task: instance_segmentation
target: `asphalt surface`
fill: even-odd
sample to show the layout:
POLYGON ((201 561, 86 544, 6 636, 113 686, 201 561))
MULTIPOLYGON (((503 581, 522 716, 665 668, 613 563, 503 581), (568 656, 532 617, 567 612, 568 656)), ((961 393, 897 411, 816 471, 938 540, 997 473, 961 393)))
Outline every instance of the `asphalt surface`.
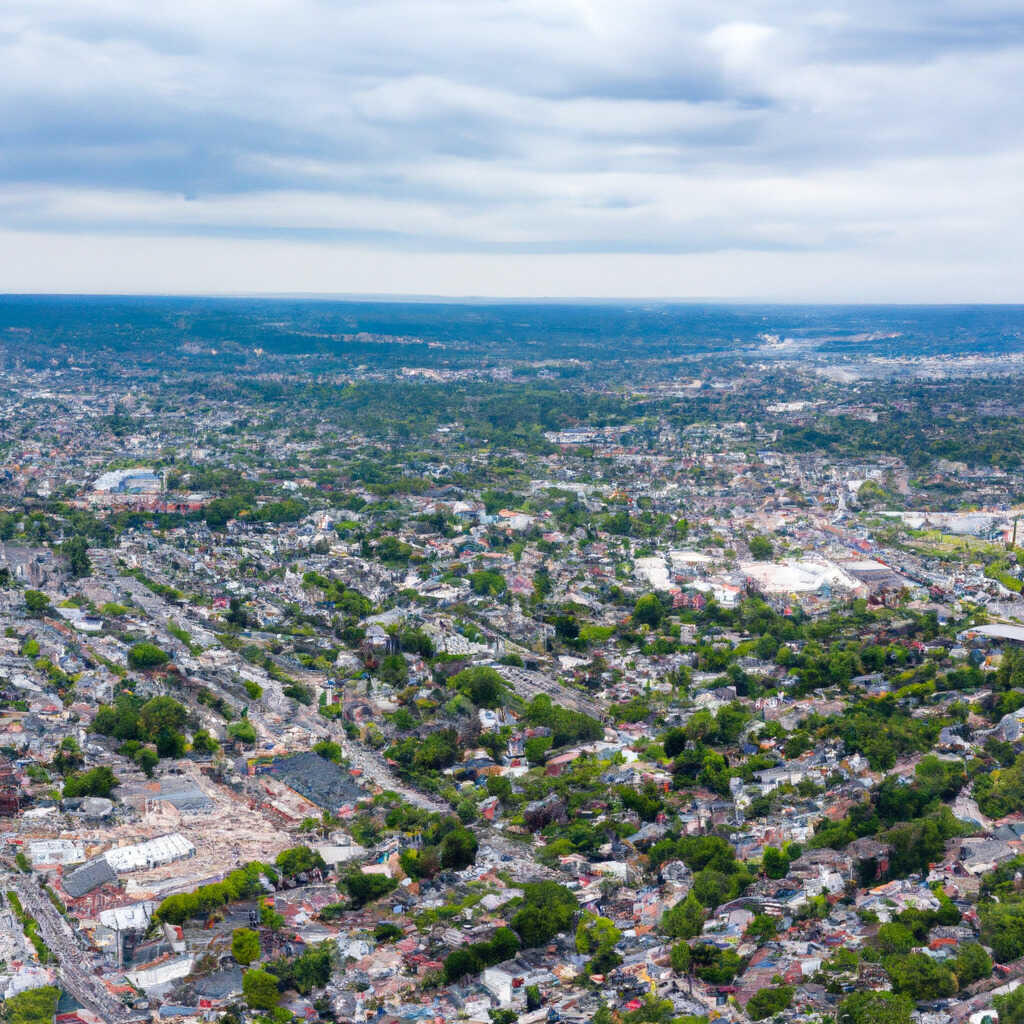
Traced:
POLYGON ((62 987, 84 1006, 96 1013, 108 1024, 121 1024, 133 1019, 130 1011, 112 995, 100 979, 82 967, 89 960, 76 935, 42 890, 26 876, 8 875, 3 882, 6 891, 13 890, 17 893, 26 913, 35 919, 41 936, 58 961, 58 974, 62 987))

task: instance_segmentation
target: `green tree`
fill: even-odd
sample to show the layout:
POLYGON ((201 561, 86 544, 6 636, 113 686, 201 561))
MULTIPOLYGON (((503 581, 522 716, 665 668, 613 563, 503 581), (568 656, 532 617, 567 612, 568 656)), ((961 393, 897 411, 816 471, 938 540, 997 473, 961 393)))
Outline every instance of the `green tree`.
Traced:
POLYGON ((452 951, 445 959, 443 963, 443 976, 446 984, 451 984, 466 976, 478 974, 484 966, 474 946, 470 945, 452 951))
POLYGON ((769 878, 776 879, 784 878, 788 874, 789 866, 789 860, 781 851, 771 846, 766 846, 762 858, 762 866, 769 878))
POLYGON ((278 977, 266 971, 259 969, 253 969, 245 972, 243 979, 243 995, 247 1004, 251 1009, 258 1010, 270 1011, 277 1007, 279 1001, 278 984, 278 977))
POLYGON ((302 844, 282 851, 277 855, 275 863, 284 878, 290 878, 302 873, 314 870, 326 870, 327 865, 319 853, 302 844))
POLYGON ((700 979, 711 985, 728 985, 739 971, 743 961, 733 949, 720 949, 708 943, 695 945, 691 950, 691 955, 696 966, 695 972, 700 979))
POLYGON ((691 953, 689 944, 685 940, 680 940, 673 944, 670 950, 670 962, 673 969, 676 973, 682 975, 688 973, 691 967, 691 953))
POLYGON ((206 730, 202 729, 193 734, 192 749, 198 753, 205 754, 211 754, 216 753, 219 749, 219 745, 215 738, 206 730))
POLYGON ((384 874, 364 873, 355 868, 346 874, 338 883, 339 889, 344 889, 348 894, 354 907, 358 908, 383 896, 392 891, 398 883, 384 874))
POLYGON ((272 899, 261 902, 260 908, 260 922, 262 926, 268 928, 274 932, 278 931, 285 925, 285 918, 274 908, 272 899))
POLYGON ((835 1024, 910 1024, 914 1005, 912 1000, 907 996, 881 991, 862 991, 847 996, 839 1005, 835 1024))
POLYGON ((393 686, 403 686, 408 678, 408 665, 403 655, 399 653, 385 655, 381 660, 378 670, 378 674, 383 683, 393 686))
POLYGON ((959 986, 963 988, 977 981, 990 976, 993 970, 993 960, 979 943, 966 943, 959 947, 954 969, 959 986))
POLYGON ((749 540, 749 548, 751 555, 755 560, 762 561, 771 560, 774 554, 774 548, 770 539, 762 535, 756 535, 749 540))
POLYGON ((2 1008, 3 1018, 8 1024, 50 1024, 54 1017, 61 990, 51 985, 38 988, 30 989, 16 994, 7 999, 2 1008))
POLYGON ((468 829, 460 827, 454 829, 443 837, 440 847, 440 859, 442 867, 453 870, 460 870, 470 866, 475 862, 478 846, 478 842, 473 832, 468 829))
POLYGON ((62 739, 53 761, 53 767, 56 771, 65 776, 74 770, 82 766, 84 762, 84 756, 76 739, 70 735, 62 739))
POLYGON ((642 596, 636 602, 632 615, 633 621, 640 625, 647 625, 654 629, 659 625, 665 613, 665 609, 656 594, 650 593, 642 596))
POLYGON ((1024 955, 1024 904, 1002 903, 984 903, 979 906, 979 914, 981 926, 980 938, 983 943, 991 948, 999 962, 1007 963, 1024 955))
POLYGON ((1024 986, 1019 986, 1006 995, 993 995, 993 1006, 999 1018, 999 1024, 1024 1024, 1024 986))
POLYGON ((110 796, 111 792, 118 784, 118 780, 108 766, 98 766, 88 771, 72 774, 66 779, 62 794, 66 798, 75 798, 92 796, 105 798, 110 796))
POLYGON ((28 611, 35 616, 41 616, 49 607, 50 603, 48 597, 43 593, 39 591, 30 589, 25 591, 24 596, 25 604, 28 611))
POLYGON ((88 556, 88 545, 86 539, 80 536, 73 536, 62 544, 61 549, 62 554, 67 558, 71 575, 76 578, 91 576, 92 569, 90 560, 88 556))
POLYGON ((257 735, 253 726, 247 719, 243 719, 236 722, 232 722, 228 727, 228 736, 246 745, 254 745, 257 739, 257 735))
POLYGON ((539 736, 529 738, 525 741, 524 748, 525 755, 529 763, 533 765, 543 764, 546 758, 546 754, 552 745, 551 737, 539 736))
POLYGON ((756 942, 763 943, 770 941, 777 934, 778 921, 776 917, 762 913, 755 915, 747 926, 745 933, 747 937, 756 942))
POLYGON ((660 924, 661 930, 673 938, 688 939, 700 934, 703 928, 704 912, 702 905, 692 891, 685 898, 663 913, 660 924))
POLYGON ((507 692, 507 688, 502 677, 496 670, 488 666, 476 666, 464 670, 451 678, 450 685, 469 698, 477 707, 488 708, 495 708, 503 705, 507 692))
POLYGON ((586 911, 581 917, 576 929, 575 940, 577 952, 591 957, 586 970, 592 974, 605 974, 620 963, 622 959, 615 951, 615 947, 623 935, 611 919, 586 911))
POLYGON ((506 582, 504 576, 498 572, 487 570, 480 570, 470 574, 469 579, 473 592, 479 595, 496 597, 506 590, 506 582))
POLYGON ((746 1013, 753 1020, 758 1021, 781 1012, 789 1007, 792 1001, 795 990, 793 986, 782 985, 775 988, 763 988, 756 992, 746 1005, 746 1013))
POLYGON ((154 644, 146 641, 142 641, 133 645, 130 649, 128 655, 128 661, 131 668, 142 671, 157 668, 167 663, 170 659, 168 654, 154 644))
POLYGON ((884 955, 898 954, 908 954, 915 944, 915 938, 909 929, 899 922, 890 922, 881 925, 876 936, 875 943, 884 955))
POLYGON ((156 767, 160 758, 158 752, 150 746, 143 746, 134 754, 132 759, 143 771, 148 778, 152 778, 156 767))
POLYGON ((155 740, 162 732, 178 732, 184 727, 187 717, 187 709, 177 701, 167 696, 157 696, 146 702, 139 712, 139 730, 146 739, 155 740))
POLYGON ((955 978, 948 968, 940 964, 925 953, 912 953, 887 957, 883 962, 884 967, 892 980, 894 990, 898 993, 906 994, 915 1000, 934 999, 952 995, 956 992, 957 986, 955 978))
POLYGON ((231 949, 232 955, 239 964, 247 966, 259 958, 261 951, 259 936, 257 932, 247 928, 238 928, 233 931, 231 949))
POLYGON ((556 935, 567 930, 570 926, 578 909, 578 902, 570 890, 556 882, 525 883, 523 901, 520 908, 509 923, 519 936, 524 947, 529 948, 543 945, 556 935))

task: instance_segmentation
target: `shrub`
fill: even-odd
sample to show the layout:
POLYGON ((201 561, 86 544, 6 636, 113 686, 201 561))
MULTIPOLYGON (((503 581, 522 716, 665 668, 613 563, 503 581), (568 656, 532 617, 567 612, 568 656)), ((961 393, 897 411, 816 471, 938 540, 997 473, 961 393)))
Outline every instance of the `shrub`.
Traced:
POLYGON ((131 646, 128 655, 128 661, 131 668, 141 671, 157 668, 169 662, 169 655, 156 645, 149 642, 144 641, 131 646))

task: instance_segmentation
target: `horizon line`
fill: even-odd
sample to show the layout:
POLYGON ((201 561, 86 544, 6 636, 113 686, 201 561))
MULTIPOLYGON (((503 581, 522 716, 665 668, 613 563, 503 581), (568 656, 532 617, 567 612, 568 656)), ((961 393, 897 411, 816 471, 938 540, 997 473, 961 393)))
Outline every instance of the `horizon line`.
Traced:
POLYGON ((336 292, 216 291, 207 292, 107 291, 99 292, 68 290, 66 291, 0 292, 0 301, 11 299, 189 299, 282 300, 427 304, 456 304, 629 305, 648 303, 668 305, 706 305, 880 308, 884 307, 933 308, 991 307, 996 308, 1024 307, 1024 302, 977 300, 948 301, 809 300, 747 297, 697 296, 525 296, 451 295, 428 293, 373 292, 336 292))

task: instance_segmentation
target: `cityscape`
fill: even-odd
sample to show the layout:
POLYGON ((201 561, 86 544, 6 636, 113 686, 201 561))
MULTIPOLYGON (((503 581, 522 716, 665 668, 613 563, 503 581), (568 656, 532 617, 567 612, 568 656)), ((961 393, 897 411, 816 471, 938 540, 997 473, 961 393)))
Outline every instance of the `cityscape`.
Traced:
POLYGON ((0 1024, 1024 1024, 1024 4, 1008 0, 232 0, 2 0, 0 25, 0 1024))
POLYGON ((587 330, 593 308, 395 309, 393 331, 356 330, 326 349, 307 321, 377 324, 387 313, 360 303, 301 304, 290 314, 264 303, 117 300, 82 312, 76 299, 3 301, 7 337, 1 374, 0 757, 0 986, 11 1021, 360 1021, 585 1022, 915 1020, 928 1024, 1014 1017, 1024 970, 1024 566, 1020 311, 1005 309, 954 352, 924 314, 894 309, 855 315, 815 311, 828 324, 795 334, 793 310, 626 309, 639 333, 671 317, 679 336, 634 346, 587 330), (565 321, 555 357, 466 324, 507 316, 565 321), (750 337, 687 345, 689 320, 747 315, 750 337), (121 340, 102 340, 113 317, 121 340))

